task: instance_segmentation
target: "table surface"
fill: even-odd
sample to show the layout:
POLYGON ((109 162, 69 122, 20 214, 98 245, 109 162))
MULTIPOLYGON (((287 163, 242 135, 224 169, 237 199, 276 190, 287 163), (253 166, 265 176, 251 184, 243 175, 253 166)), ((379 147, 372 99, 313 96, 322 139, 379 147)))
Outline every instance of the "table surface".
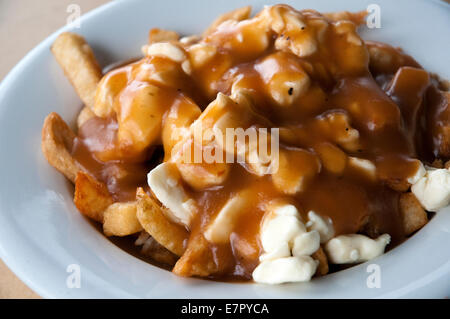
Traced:
MULTIPOLYGON (((80 6, 82 15, 83 14, 109 1, 110 0, 42 0, 38 1, 32 0, 18 0, 14 1, 0 1, 0 44, 0 82, 8 73, 29 51, 43 40, 49 35, 64 25, 70 14, 66 12, 69 5, 75 3, 80 6)), ((0 299, 7 298, 41 298, 29 288, 9 270, 7 266, 0 260, 0 299)))

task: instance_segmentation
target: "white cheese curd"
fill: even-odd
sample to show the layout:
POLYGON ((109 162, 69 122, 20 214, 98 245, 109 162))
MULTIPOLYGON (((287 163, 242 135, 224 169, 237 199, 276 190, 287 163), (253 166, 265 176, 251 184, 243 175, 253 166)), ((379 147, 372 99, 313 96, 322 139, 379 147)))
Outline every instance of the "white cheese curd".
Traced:
POLYGON ((334 264, 358 263, 372 259, 379 256, 384 253, 385 248, 389 243, 391 238, 389 234, 384 234, 380 236, 375 240, 363 235, 357 234, 352 234, 348 235, 341 235, 332 239, 326 243, 325 248, 329 261, 334 264))
POLYGON ((302 282, 309 281, 316 271, 318 262, 308 256, 300 256, 298 257, 285 257, 261 262, 256 268, 253 273, 253 280, 259 283, 272 284, 279 284, 289 282, 302 282))
POLYGON ((183 225, 189 227, 191 220, 197 209, 196 202, 188 196, 180 182, 181 177, 174 163, 164 162, 150 171, 147 176, 149 186, 156 197, 168 210, 164 211, 172 221, 183 225))
POLYGON ((260 257, 261 262, 255 269, 253 275, 253 279, 257 282, 273 284, 288 282, 308 281, 315 273, 318 263, 309 256, 319 249, 320 245, 320 233, 316 230, 308 231, 302 221, 297 208, 293 205, 275 201, 267 206, 267 212, 262 225, 260 234, 260 238, 264 253, 260 257))
POLYGON ((307 230, 299 218, 299 214, 295 206, 288 204, 282 205, 278 204, 268 205, 268 213, 264 218, 262 228, 261 227, 260 240, 265 252, 260 258, 263 260, 272 259, 291 256, 291 250, 294 243, 294 239, 298 236, 305 233, 307 230))
POLYGON ((317 231, 313 230, 313 231, 306 232, 297 236, 294 240, 292 248, 292 256, 307 256, 312 254, 319 249, 320 245, 320 236, 317 231))
POLYGON ((335 234, 333 224, 331 219, 329 218, 323 218, 319 215, 313 211, 309 211, 308 214, 308 222, 306 223, 306 227, 310 230, 317 230, 320 235, 320 243, 324 243, 331 239, 334 235, 335 234))
POLYGON ((423 207, 428 211, 432 211, 434 212, 446 206, 450 203, 450 169, 441 169, 427 168, 426 174, 415 183, 412 185, 411 190, 423 207))

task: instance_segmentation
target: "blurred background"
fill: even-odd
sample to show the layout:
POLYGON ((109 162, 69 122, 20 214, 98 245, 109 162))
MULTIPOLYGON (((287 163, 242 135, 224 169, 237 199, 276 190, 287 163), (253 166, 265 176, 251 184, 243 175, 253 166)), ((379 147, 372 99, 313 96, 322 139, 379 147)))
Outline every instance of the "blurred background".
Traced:
MULTIPOLYGON (((0 0, 0 80, 1 82, 11 69, 33 48, 49 35, 61 27, 65 25, 68 18, 74 11, 68 12, 68 9, 71 4, 77 4, 81 10, 81 15, 105 3, 110 2, 107 0, 0 0)), ((5 298, 38 298, 40 297, 36 294, 17 278, 0 259, 0 299, 5 298)))
POLYGON ((108 0, 4 0, 0 0, 0 82, 5 77, 12 67, 24 57, 28 51, 32 49, 49 35, 61 27, 65 25, 67 20, 71 13, 67 11, 71 4, 79 5, 82 15, 97 7, 110 1, 108 0))

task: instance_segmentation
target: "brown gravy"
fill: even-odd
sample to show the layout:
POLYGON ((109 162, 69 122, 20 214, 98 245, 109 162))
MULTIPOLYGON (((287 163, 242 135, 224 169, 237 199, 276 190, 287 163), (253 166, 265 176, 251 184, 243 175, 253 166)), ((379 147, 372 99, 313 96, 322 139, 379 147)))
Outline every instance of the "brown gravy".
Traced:
MULTIPOLYGON (((244 79, 245 85, 256 93, 257 112, 268 119, 274 127, 287 128, 291 134, 289 138, 281 139, 282 147, 301 147, 315 154, 320 144, 329 140, 317 120, 328 112, 343 112, 350 117, 352 127, 359 131, 361 146, 347 155, 371 160, 376 165, 379 178, 375 181, 369 180, 353 169, 346 169, 341 176, 322 170, 309 184, 305 191, 291 197, 305 218, 308 211, 312 210, 321 215, 332 219, 337 235, 364 232, 368 220, 375 224, 379 234, 388 233, 392 236, 391 248, 406 239, 399 214, 398 200, 400 193, 389 188, 388 180, 404 180, 415 172, 417 165, 412 159, 431 161, 438 153, 437 144, 433 142, 438 124, 448 120, 449 113, 442 97, 430 81, 429 75, 410 57, 400 50, 381 43, 366 42, 363 53, 374 48, 388 52, 392 58, 388 64, 369 62, 367 53, 357 57, 349 56, 339 60, 340 56, 346 52, 338 36, 328 32, 323 48, 309 58, 300 58, 290 53, 280 53, 284 66, 264 59, 275 52, 274 47, 255 53, 251 43, 237 53, 227 50, 223 43, 231 43, 235 30, 230 26, 204 40, 219 45, 221 52, 204 67, 194 71, 191 78, 179 78, 176 87, 165 90, 167 109, 178 99, 181 91, 198 103, 202 111, 218 92, 230 94, 233 81, 238 78, 244 79), (309 72, 312 83, 308 92, 292 106, 285 109, 274 107, 263 87, 264 79, 259 74, 273 75, 280 68, 300 68, 306 65, 329 65, 328 69, 337 69, 335 74, 309 72), (346 60, 361 59, 352 64, 346 60)), ((264 213, 262 204, 271 199, 285 196, 274 188, 269 176, 261 178, 251 174, 239 164, 232 164, 231 173, 223 185, 203 191, 196 191, 186 186, 201 208, 193 223, 191 237, 201 233, 228 199, 239 191, 248 188, 254 189, 257 204, 242 216, 232 234, 230 245, 209 245, 214 261, 220 270, 215 278, 249 279, 262 251, 258 237, 260 224, 264 213)), ((114 117, 103 118, 95 117, 81 126, 72 154, 85 168, 106 185, 116 201, 134 201, 136 187, 147 187, 146 174, 163 159, 159 142, 147 148, 139 157, 119 158, 103 162, 96 155, 105 152, 114 153, 117 147, 117 121, 114 117)), ((158 59, 145 58, 133 64, 133 69, 145 64, 158 68, 158 59)), ((118 72, 133 73, 129 67, 118 72)), ((134 85, 133 78, 128 78, 128 85, 134 85)))

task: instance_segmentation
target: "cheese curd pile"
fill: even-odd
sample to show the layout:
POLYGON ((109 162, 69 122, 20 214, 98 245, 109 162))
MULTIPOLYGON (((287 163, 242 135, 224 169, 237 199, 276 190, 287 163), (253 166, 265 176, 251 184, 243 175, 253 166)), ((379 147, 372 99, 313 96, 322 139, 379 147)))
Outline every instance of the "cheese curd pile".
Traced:
MULTIPOLYGON (((322 14, 312 10, 296 10, 286 5, 265 6, 254 18, 249 7, 238 9, 222 16, 201 35, 181 37, 174 31, 151 29, 148 43, 142 47, 144 58, 108 72, 98 84, 92 107, 80 113, 78 139, 72 152, 74 158, 105 185, 114 202, 127 203, 136 200, 136 188, 141 187, 161 206, 164 218, 187 234, 172 270, 177 275, 237 280, 242 279, 271 284, 309 281, 312 277, 326 274, 331 264, 348 265, 373 259, 404 240, 428 222, 427 212, 435 212, 450 204, 450 170, 443 165, 450 156, 450 127, 449 94, 443 91, 438 81, 401 50, 382 43, 362 41, 356 28, 364 22, 364 13, 322 14), (229 162, 194 162, 191 151, 199 147, 233 159, 229 162), (237 141, 229 142, 219 137, 226 135, 227 128, 249 130, 258 136, 257 142, 237 141), (279 155, 268 161, 258 153, 261 143, 270 144, 279 138, 279 155), (208 129, 219 134, 195 135, 197 129, 208 129), (279 129, 279 136, 273 136, 273 128, 279 129)), ((141 234, 138 244, 143 245, 151 236, 141 234)))

